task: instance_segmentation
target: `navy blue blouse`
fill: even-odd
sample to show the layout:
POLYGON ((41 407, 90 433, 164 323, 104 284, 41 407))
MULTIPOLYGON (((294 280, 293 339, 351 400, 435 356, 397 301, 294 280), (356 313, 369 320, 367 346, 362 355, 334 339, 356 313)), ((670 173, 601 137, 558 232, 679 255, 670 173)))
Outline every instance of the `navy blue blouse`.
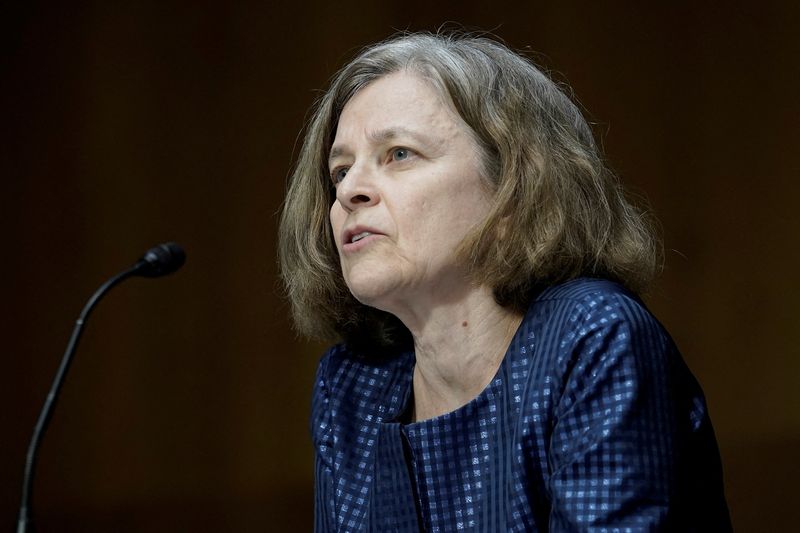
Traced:
POLYGON ((316 531, 446 532, 451 531, 727 531, 731 528, 723 492, 719 454, 702 392, 667 333, 636 297, 609 281, 580 279, 544 290, 531 304, 493 380, 478 397, 456 410, 435 418, 407 424, 400 421, 412 398, 413 351, 389 358, 355 352, 342 343, 330 349, 321 360, 314 388, 311 428, 316 454, 316 531))

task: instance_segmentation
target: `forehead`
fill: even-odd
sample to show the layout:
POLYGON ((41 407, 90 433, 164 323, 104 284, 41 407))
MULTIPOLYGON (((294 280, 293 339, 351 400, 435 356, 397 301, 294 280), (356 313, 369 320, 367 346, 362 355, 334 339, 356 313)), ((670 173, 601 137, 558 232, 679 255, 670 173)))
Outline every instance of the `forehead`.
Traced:
POLYGON ((374 140, 380 140, 387 137, 386 132, 416 131, 429 134, 453 134, 457 130, 470 131, 448 100, 440 92, 432 82, 417 74, 401 71, 384 76, 366 85, 353 95, 344 107, 338 121, 334 143, 334 149, 343 142, 350 142, 360 136, 374 140))

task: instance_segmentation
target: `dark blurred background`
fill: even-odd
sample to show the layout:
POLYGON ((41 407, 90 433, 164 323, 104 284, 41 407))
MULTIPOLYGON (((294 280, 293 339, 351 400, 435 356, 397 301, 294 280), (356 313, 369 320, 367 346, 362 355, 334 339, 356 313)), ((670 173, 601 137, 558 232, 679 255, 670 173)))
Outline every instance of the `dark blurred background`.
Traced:
POLYGON ((174 239, 185 246, 189 260, 179 275, 157 280, 133 279, 110 294, 93 315, 42 448, 35 495, 39 531, 310 531, 313 502, 312 456, 307 427, 311 383, 322 346, 301 341, 292 333, 277 279, 275 244, 277 214, 307 111, 334 71, 361 46, 402 30, 434 30, 447 21, 495 32, 514 48, 529 51, 561 81, 568 82, 594 122, 610 162, 632 191, 647 198, 662 222, 667 251, 664 275, 646 300, 674 336, 707 395, 724 462, 728 500, 738 531, 790 531, 796 524, 800 438, 800 322, 798 318, 800 131, 800 3, 673 3, 661 8, 644 3, 415 1, 400 2, 142 2, 22 3, 2 9, 2 190, 3 370, 0 374, 0 530, 12 530, 16 518, 24 456, 32 428, 80 308, 93 289, 157 242, 174 239))

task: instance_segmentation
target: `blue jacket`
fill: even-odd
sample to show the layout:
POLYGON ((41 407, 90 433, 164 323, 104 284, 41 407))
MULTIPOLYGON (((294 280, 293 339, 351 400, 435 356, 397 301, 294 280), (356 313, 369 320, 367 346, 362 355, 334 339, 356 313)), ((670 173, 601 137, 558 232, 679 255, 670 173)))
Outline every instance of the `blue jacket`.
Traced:
POLYGON ((446 532, 451 531, 729 531, 731 527, 723 490, 719 453, 701 390, 666 332, 638 298, 608 280, 580 279, 543 290, 529 307, 492 382, 477 397, 459 409, 432 419, 405 424, 398 421, 411 400, 414 352, 389 357, 353 352, 344 343, 329 349, 320 362, 314 389, 311 429, 316 453, 316 531, 446 532))

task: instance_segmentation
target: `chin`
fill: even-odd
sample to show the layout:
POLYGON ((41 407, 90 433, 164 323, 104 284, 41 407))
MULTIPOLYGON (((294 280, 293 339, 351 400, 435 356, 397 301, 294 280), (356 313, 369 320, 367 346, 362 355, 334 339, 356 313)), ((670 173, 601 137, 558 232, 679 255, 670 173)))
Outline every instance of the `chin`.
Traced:
POLYGON ((360 302, 365 305, 386 311, 385 304, 388 300, 389 295, 394 292, 393 289, 397 284, 393 281, 391 276, 385 275, 386 273, 373 270, 369 272, 353 272, 346 276, 346 283, 352 295, 360 302))

